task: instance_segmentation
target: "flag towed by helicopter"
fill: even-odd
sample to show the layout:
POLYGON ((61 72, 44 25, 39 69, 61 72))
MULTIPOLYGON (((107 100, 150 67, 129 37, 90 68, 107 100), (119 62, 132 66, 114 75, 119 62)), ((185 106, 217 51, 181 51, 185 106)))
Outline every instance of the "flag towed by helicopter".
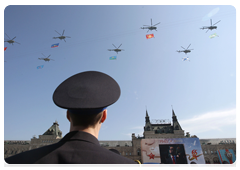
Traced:
POLYGON ((111 60, 116 60, 117 58, 117 56, 112 56, 108 59, 111 60))
POLYGON ((147 39, 154 38, 154 34, 147 34, 146 37, 147 39))
POLYGON ((7 47, 4 47, 4 51, 6 51, 7 47))
POLYGON ((37 69, 42 69, 44 65, 40 65, 42 66, 38 66, 37 69))
POLYGON ((59 43, 55 43, 57 44, 52 44, 51 47, 52 48, 58 47, 59 45, 59 43))
POLYGON ((210 39, 211 37, 211 39, 217 36, 218 38, 219 36, 215 33, 209 36, 210 39))

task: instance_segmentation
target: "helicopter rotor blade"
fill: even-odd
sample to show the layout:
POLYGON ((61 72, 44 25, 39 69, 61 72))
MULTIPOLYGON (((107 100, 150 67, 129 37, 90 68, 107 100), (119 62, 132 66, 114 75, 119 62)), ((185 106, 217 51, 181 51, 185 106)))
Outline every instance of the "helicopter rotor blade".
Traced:
POLYGON ((210 19, 211 27, 212 25, 212 19, 210 19))
POLYGON ((10 39, 10 37, 5 33, 8 38, 10 39))
POLYGON ((50 55, 46 58, 48 58, 52 55, 50 55))
POLYGON ((64 36, 67 38, 72 38, 69 36, 64 36))
POLYGON ((142 26, 146 26, 151 27, 149 25, 144 25, 142 26))
POLYGON ((151 27, 152 25, 152 18, 151 20, 151 27))
POLYGON ((218 22, 213 25, 215 25, 221 21, 220 19, 218 22))
POLYGON ((65 30, 64 29, 62 34, 63 35, 65 30))
POLYGON ((117 49, 117 48, 113 43, 112 45, 117 49))
POLYGON ((56 32, 60 35, 62 34, 58 33, 55 29, 55 33, 56 32))
POLYGON ((185 48, 181 46, 184 50, 185 48))
POLYGON ((63 40, 66 42, 66 40, 64 38, 63 40))
POLYGON ((12 40, 16 38, 16 36, 12 39, 12 40))
POLYGON ((158 23, 152 26, 155 26, 161 23, 160 21, 159 23, 158 23))
POLYGON ((15 43, 20 44, 19 42, 14 41, 15 43))
POLYGON ((119 49, 122 44, 119 44, 121 45, 117 48, 119 49))
POLYGON ((42 52, 41 54, 45 57, 46 57, 42 52))
POLYGON ((186 48, 188 49, 189 48, 191 44, 186 48))
POLYGON ((205 32, 207 33, 209 30, 209 29, 205 32))

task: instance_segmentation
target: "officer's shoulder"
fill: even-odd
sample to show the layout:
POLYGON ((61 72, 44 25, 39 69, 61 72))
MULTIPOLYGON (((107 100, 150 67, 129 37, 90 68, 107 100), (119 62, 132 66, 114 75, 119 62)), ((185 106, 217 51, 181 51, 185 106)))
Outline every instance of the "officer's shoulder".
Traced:
POLYGON ((134 161, 119 154, 113 152, 105 148, 102 148, 108 156, 110 160, 108 161, 115 162, 116 162, 120 164, 136 164, 136 162, 134 162, 134 161))
POLYGON ((53 144, 49 145, 34 149, 30 150, 14 155, 7 158, 5 158, 5 162, 9 164, 31 164, 35 162, 39 159, 45 155, 49 153, 57 147, 58 143, 53 144))

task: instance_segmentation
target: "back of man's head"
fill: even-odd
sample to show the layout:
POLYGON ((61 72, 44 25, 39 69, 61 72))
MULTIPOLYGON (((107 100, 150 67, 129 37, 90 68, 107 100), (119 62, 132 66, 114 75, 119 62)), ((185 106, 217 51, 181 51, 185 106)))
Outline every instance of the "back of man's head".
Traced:
POLYGON ((99 123, 100 123, 103 113, 103 111, 97 114, 77 114, 69 112, 68 112, 71 119, 72 125, 75 126, 80 126, 84 128, 90 128, 88 127, 95 128, 96 124, 99 123))

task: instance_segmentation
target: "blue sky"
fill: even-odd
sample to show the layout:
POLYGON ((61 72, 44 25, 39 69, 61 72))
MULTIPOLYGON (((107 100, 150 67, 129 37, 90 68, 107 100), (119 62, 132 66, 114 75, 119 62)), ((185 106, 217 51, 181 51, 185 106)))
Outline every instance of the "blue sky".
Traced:
MULTIPOLYGON (((119 83, 121 90, 120 100, 108 108, 108 116, 102 127, 99 136, 99 140, 131 140, 131 133, 142 136, 145 123, 146 108, 151 119, 172 119, 172 106, 183 130, 200 138, 236 138, 236 7, 229 5, 177 5, 169 6, 165 5, 101 6, 82 6, 78 5, 70 6, 21 6, 7 6, 4 11, 4 32, 20 44, 9 45, 6 41, 3 46, 8 48, 4 53, 4 140, 29 140, 35 135, 41 135, 57 120, 64 135, 69 132, 69 123, 66 117, 66 110, 57 107, 52 100, 52 95, 56 87, 67 78, 79 72, 94 70, 103 72, 111 76, 119 83), (210 18, 213 24, 221 20, 217 25, 217 29, 207 32, 198 28, 210 25, 210 18), (157 31, 148 31, 139 28, 145 25, 150 25, 152 20, 153 24, 160 22, 157 26, 157 31), (61 33, 65 30, 64 35, 71 36, 65 41, 52 38, 59 35, 54 31, 61 33), (181 46, 187 48, 190 43, 192 52, 187 54, 175 52, 182 49, 181 46), (107 50, 114 48, 112 44, 125 50, 118 53, 107 50), (42 53, 55 61, 46 62, 38 59, 42 57, 42 53), (146 39, 146 34, 153 33, 155 38, 146 39), (208 37, 215 33, 220 36, 212 39, 208 37), (59 43, 59 47, 51 48, 51 44, 59 43), (108 60, 112 56, 117 56, 117 60, 108 60), (190 61, 181 61, 185 57, 189 57, 190 61), (209 14, 217 9, 217 13, 212 16, 209 14), (44 64, 42 69, 36 68, 44 64)), ((5 34, 4 38, 9 39, 5 34)))

